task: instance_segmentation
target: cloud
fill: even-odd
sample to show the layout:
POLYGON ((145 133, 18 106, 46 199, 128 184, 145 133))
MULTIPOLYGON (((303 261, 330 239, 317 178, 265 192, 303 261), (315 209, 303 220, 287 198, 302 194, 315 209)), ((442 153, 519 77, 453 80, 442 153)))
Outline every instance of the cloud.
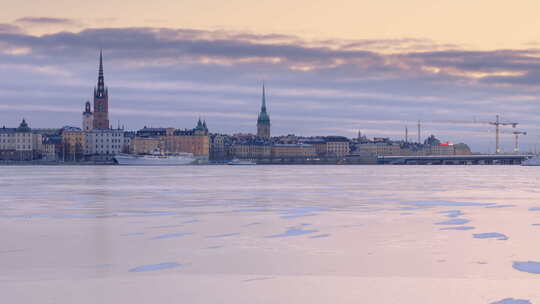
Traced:
POLYGON ((11 24, 4 24, 0 23, 0 33, 3 34, 22 34, 23 32, 22 28, 21 28, 18 26, 11 24))
POLYGON ((77 22, 71 19, 65 18, 61 18, 41 17, 23 17, 18 19, 14 22, 18 23, 25 24, 52 25, 70 25, 77 24, 77 22))
MULTIPOLYGON (((488 126, 469 126, 428 122, 456 120, 492 120, 497 113, 510 120, 517 120, 527 127, 530 135, 521 142, 533 146, 535 134, 540 132, 536 124, 540 75, 540 51, 534 48, 523 50, 468 50, 458 45, 439 44, 429 39, 402 38, 383 40, 305 40, 291 35, 144 27, 140 28, 96 28, 73 32, 62 32, 34 36, 15 29, 2 31, 0 25, 0 66, 6 76, 0 84, 2 111, 0 115, 0 124, 15 125, 23 112, 36 126, 52 127, 56 124, 79 124, 80 116, 76 112, 91 95, 96 81, 97 51, 104 48, 106 82, 110 89, 112 122, 118 118, 134 129, 148 124, 191 128, 191 116, 207 116, 213 132, 253 132, 260 101, 260 84, 265 79, 267 83, 269 108, 275 134, 327 135, 343 132, 353 137, 358 129, 370 130, 368 136, 401 135, 406 125, 412 131, 417 119, 426 120, 424 134, 442 134, 444 140, 469 142, 474 148, 486 150, 494 142, 488 126)), ((511 151, 511 139, 506 142, 511 151)))

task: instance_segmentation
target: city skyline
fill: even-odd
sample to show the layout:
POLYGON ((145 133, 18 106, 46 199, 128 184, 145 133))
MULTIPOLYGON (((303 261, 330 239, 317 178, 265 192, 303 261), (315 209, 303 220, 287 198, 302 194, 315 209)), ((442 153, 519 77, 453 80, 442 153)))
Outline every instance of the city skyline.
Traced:
MULTIPOLYGON (((534 150, 539 140, 537 83, 539 51, 531 41, 523 38, 523 44, 500 45, 512 48, 495 48, 490 41, 474 47, 458 41, 450 45, 451 37, 399 37, 389 38, 381 35, 379 39, 359 34, 357 38, 335 35, 333 41, 324 36, 298 35, 280 28, 271 33, 257 27, 247 30, 201 26, 197 29, 179 25, 151 26, 142 22, 139 28, 121 21, 101 24, 78 19, 77 13, 67 19, 56 15, 31 16, 14 14, 0 16, 0 42, 4 47, 0 54, 0 63, 8 75, 0 87, 2 96, 0 119, 3 125, 17 125, 24 116, 35 127, 55 127, 59 125, 79 125, 80 113, 85 101, 92 99, 90 85, 95 83, 95 54, 103 47, 109 74, 107 81, 114 104, 110 112, 110 123, 116 127, 118 120, 129 129, 138 129, 146 125, 159 126, 190 127, 198 116, 205 117, 213 133, 256 133, 254 126, 260 107, 260 85, 266 81, 271 109, 273 135, 341 135, 355 138, 358 130, 370 137, 404 138, 405 126, 412 137, 418 119, 423 122, 422 135, 424 139, 431 134, 455 142, 468 142, 474 151, 493 152, 495 137, 491 126, 448 123, 448 121, 493 121, 500 114, 503 120, 520 122, 519 129, 528 132, 520 139, 522 151, 534 150), (35 29, 42 29, 49 34, 43 35, 35 29)), ((505 152, 513 151, 513 134, 502 134, 501 146, 505 152)))

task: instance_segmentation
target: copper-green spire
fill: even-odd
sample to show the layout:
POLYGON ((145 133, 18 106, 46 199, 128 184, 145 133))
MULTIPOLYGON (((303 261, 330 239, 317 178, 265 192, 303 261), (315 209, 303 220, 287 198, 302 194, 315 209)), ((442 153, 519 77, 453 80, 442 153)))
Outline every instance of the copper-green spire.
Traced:
POLYGON ((268 114, 267 112, 266 105, 265 86, 263 81, 262 94, 262 103, 261 110, 259 114, 257 123, 261 125, 270 125, 270 119, 268 114))

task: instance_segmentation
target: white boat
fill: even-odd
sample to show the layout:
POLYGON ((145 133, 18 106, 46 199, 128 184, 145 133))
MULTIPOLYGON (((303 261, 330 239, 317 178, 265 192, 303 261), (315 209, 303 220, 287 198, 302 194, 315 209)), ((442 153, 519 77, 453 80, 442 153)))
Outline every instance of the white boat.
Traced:
POLYGON ((187 165, 196 164, 198 160, 192 153, 179 153, 172 155, 165 155, 154 152, 153 154, 147 155, 119 154, 114 156, 115 161, 120 165, 148 166, 172 166, 187 165))
POLYGON ((530 158, 529 158, 525 160, 520 164, 523 166, 540 166, 540 156, 535 156, 530 158))
POLYGON ((234 159, 226 164, 231 165, 256 165, 256 162, 250 160, 246 160, 234 159))

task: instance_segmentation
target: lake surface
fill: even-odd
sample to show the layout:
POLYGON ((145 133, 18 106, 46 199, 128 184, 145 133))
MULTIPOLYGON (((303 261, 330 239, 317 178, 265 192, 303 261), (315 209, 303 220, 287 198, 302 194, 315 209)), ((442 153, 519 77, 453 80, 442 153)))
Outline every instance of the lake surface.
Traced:
POLYGON ((0 168, 0 294, 4 303, 416 303, 540 303, 540 167, 500 166, 210 166, 176 167, 56 166, 52 167, 9 166, 0 168))

